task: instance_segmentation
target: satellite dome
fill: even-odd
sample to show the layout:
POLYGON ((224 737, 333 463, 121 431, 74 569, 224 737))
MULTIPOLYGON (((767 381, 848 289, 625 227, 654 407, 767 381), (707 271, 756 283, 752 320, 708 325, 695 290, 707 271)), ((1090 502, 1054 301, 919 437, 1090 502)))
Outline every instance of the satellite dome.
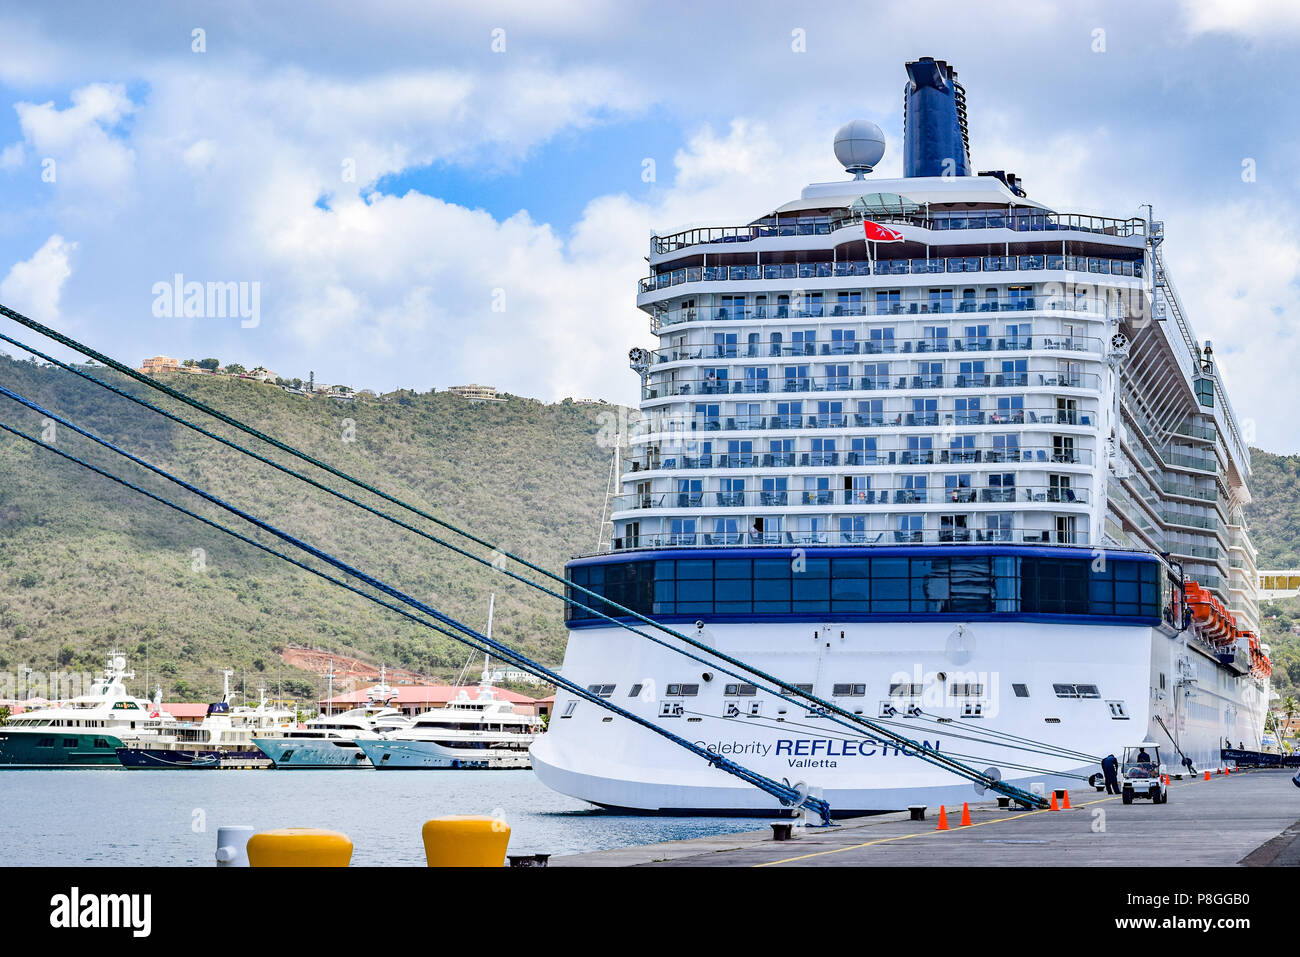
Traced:
POLYGON ((878 163, 884 154, 886 143, 884 134, 878 125, 870 121, 858 119, 847 123, 837 131, 834 141, 834 149, 837 159, 845 168, 847 172, 854 173, 856 178, 862 178, 863 174, 871 171, 878 163))

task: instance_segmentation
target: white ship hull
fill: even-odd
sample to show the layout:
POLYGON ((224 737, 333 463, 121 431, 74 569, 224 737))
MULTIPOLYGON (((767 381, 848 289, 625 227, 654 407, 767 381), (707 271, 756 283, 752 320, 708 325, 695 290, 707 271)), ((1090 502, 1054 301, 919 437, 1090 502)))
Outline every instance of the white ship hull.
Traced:
POLYGON ((358 742, 372 764, 377 770, 414 769, 522 769, 530 766, 527 751, 484 748, 450 748, 431 741, 370 740, 358 742))
POLYGON ((253 743, 269 757, 277 769, 326 769, 370 767, 370 763, 364 752, 354 742, 331 739, 299 739, 285 738, 273 739, 255 738, 253 743))
MULTIPOLYGON (((1077 787, 1100 768, 1094 760, 1039 752, 1047 746, 1099 757, 1149 737, 1168 750, 1170 774, 1184 770, 1161 720, 1198 771, 1219 766, 1219 748, 1227 742, 1259 748, 1267 690, 1250 677, 1230 675, 1208 657, 1153 627, 991 622, 970 623, 960 647, 954 647, 952 622, 720 624, 705 628, 705 638, 721 650, 795 683, 812 683, 816 694, 877 721, 888 688, 901 679, 923 685, 936 700, 919 699, 921 716, 888 718, 890 729, 979 769, 997 767, 1003 779, 1025 788, 1077 787), (962 717, 963 706, 942 696, 955 675, 986 685, 982 717, 962 717), (1096 685, 1098 698, 1058 698, 1052 686, 1063 683, 1096 685), (866 696, 831 698, 836 683, 867 684, 866 696), (1018 748, 989 744, 995 732, 1019 736, 1018 748), (1016 696, 1015 684, 1024 685, 1027 697, 1016 696)), ((562 673, 582 684, 617 682, 616 703, 770 778, 818 787, 836 814, 899 810, 910 804, 947 805, 981 799, 972 784, 901 750, 869 741, 844 727, 768 695, 740 698, 726 695, 727 676, 700 677, 705 668, 619 628, 573 628, 562 673), (699 682, 699 694, 685 699, 681 717, 661 717, 662 693, 669 682, 699 682), (759 716, 723 717, 728 702, 761 702, 759 716), (629 688, 654 682, 655 696, 627 697, 629 688)), ((555 790, 606 807, 665 813, 775 814, 780 803, 647 730, 582 701, 563 719, 569 696, 560 694, 550 728, 531 748, 532 764, 540 779, 555 790)))

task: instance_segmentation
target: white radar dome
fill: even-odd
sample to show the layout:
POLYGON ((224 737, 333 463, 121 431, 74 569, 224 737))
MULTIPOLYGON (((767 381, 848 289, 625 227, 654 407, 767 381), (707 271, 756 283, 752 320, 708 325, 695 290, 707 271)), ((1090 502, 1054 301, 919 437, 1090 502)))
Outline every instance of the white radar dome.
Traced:
POLYGON ((847 123, 837 131, 834 141, 834 151, 838 161, 844 166, 847 172, 853 173, 860 179, 864 173, 870 172, 879 162, 885 151, 886 143, 884 134, 878 125, 870 121, 858 119, 847 123))

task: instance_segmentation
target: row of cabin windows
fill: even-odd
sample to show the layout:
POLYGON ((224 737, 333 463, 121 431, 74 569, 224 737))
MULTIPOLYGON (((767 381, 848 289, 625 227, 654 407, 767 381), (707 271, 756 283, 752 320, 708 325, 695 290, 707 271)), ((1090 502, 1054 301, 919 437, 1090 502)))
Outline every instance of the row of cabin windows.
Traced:
MULTIPOLYGON (((728 700, 724 702, 723 716, 730 718, 745 714, 756 717, 762 715, 762 702, 756 700, 743 703, 737 700, 728 700)), ((983 718, 985 701, 977 691, 973 696, 964 697, 961 716, 967 718, 983 718)), ((660 717, 681 717, 686 713, 685 704, 680 701, 665 700, 660 703, 660 717)), ((1096 689, 1091 685, 1054 685, 1057 697, 1093 698, 1100 696, 1092 693, 1080 694, 1073 690, 1064 694, 1060 689, 1096 689)), ((1106 702, 1112 720, 1129 720, 1124 701, 1111 700, 1106 702)), ((891 700, 881 702, 880 717, 895 717, 901 713, 891 700)), ((860 696, 865 694, 865 685, 835 685, 836 689, 845 688, 854 689, 843 696, 860 696)), ((561 718, 570 718, 575 713, 578 701, 569 701, 561 718)), ((1028 697, 1026 686, 1022 684, 1015 684, 1017 697, 1028 697)), ((1060 718, 1047 716, 1046 723, 1059 724, 1060 718)), ((910 706, 905 710, 908 715, 921 713, 910 706)), ((826 717, 825 713, 816 711, 808 713, 814 717, 826 717)), ((906 687, 920 689, 918 685, 905 686, 896 684, 890 689, 906 687)), ((979 689, 979 685, 969 685, 968 688, 979 689)), ((780 709, 777 714, 786 714, 785 709, 780 709)), ((699 717, 692 717, 691 721, 699 721, 699 717)), ((854 713, 861 714, 863 710, 859 709, 854 713)), ((612 720, 606 716, 605 721, 612 720)))
MULTIPOLYGON (((1055 697, 1096 699, 1101 697, 1098 685, 1083 683, 1053 683, 1055 697)), ((986 696, 983 683, 963 682, 952 682, 948 696, 956 698, 982 698, 986 696)), ((921 698, 925 692, 923 684, 896 681, 889 686, 890 698, 921 698)), ((866 695, 867 684, 847 682, 832 684, 832 697, 862 697, 866 695)), ((668 683, 665 692, 666 697, 688 697, 699 696, 699 683, 668 683)), ((757 695, 757 685, 743 683, 729 683, 724 685, 724 695, 728 697, 752 697, 757 695)), ((612 698, 616 689, 616 684, 590 684, 586 689, 593 694, 606 699, 612 698)), ((1028 687, 1025 683, 1013 683, 1012 688, 1016 697, 1025 698, 1030 697, 1028 687)), ((645 686, 643 682, 631 685, 628 698, 640 697, 645 686)), ((794 689, 813 694, 813 684, 793 684, 794 689)))

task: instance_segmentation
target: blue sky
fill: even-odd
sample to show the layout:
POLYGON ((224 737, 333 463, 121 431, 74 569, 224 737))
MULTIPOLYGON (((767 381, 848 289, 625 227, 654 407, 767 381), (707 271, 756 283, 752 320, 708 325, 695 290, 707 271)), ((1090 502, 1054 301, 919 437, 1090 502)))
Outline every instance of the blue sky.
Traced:
POLYGON ((1300 70, 1300 6, 1255 1, 956 5, 942 18, 919 14, 915 3, 715 4, 599 2, 540 4, 333 3, 311 9, 250 3, 94 4, 0 12, 0 300, 133 362, 150 355, 210 356, 356 387, 429 389, 472 380, 547 399, 575 396, 634 402, 637 382, 624 361, 629 346, 650 344, 648 323, 633 302, 651 229, 744 222, 795 196, 806 183, 841 178, 829 147, 835 128, 856 116, 879 122, 891 141, 880 175, 898 173, 903 62, 923 54, 949 59, 968 88, 973 164, 1019 172, 1034 198, 1062 209, 1133 215, 1148 201, 1167 225, 1166 255, 1197 334, 1214 340, 1239 415, 1260 447, 1300 451, 1300 424, 1288 399, 1300 355, 1294 327, 1300 310, 1300 134, 1292 102, 1300 70), (155 316, 153 286, 181 273, 187 281, 259 284, 260 321, 155 316))

